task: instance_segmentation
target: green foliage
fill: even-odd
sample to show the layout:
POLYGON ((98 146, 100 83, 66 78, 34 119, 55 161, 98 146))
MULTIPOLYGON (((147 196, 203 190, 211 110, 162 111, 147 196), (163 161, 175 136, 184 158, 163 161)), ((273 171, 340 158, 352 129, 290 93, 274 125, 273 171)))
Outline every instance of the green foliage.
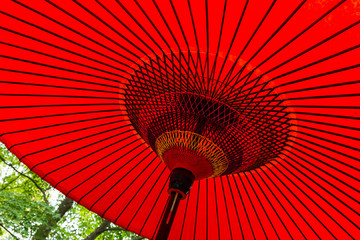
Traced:
POLYGON ((47 225, 50 219, 55 217, 54 213, 54 208, 46 203, 29 199, 27 195, 22 194, 14 192, 0 191, 0 221, 1 225, 5 226, 24 238, 26 238, 34 232, 34 229, 43 224, 47 225))
MULTIPOLYGON (((87 236, 91 234, 97 227, 101 225, 103 219, 99 216, 80 205, 76 204, 71 210, 67 212, 65 216, 60 221, 55 232, 54 230, 50 235, 50 239, 65 239, 74 240, 83 239, 87 236)), ((96 239, 99 240, 117 240, 134 239, 138 236, 136 234, 123 230, 114 224, 110 224, 109 230, 105 231, 96 239)))
MULTIPOLYGON (((58 217, 56 210, 64 196, 31 171, 24 165, 0 143, 0 239, 12 239, 11 233, 20 239, 31 239, 40 226, 51 227, 49 223, 58 217)), ((52 227, 50 234, 47 239, 55 240, 60 239, 76 240, 85 238, 103 223, 103 219, 94 213, 89 211, 80 205, 76 204, 58 221, 55 227, 52 227)), ((100 240, 118 240, 141 239, 135 234, 124 230, 113 224, 111 224, 105 231, 95 239, 100 240)))

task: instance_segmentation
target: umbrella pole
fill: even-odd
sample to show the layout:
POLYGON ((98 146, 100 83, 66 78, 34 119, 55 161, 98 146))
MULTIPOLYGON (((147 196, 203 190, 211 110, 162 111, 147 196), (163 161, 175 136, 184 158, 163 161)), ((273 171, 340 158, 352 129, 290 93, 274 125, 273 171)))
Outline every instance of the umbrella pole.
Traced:
POLYGON ((171 228, 180 200, 179 193, 174 193, 174 192, 169 195, 169 197, 165 212, 162 219, 159 229, 156 236, 155 240, 165 240, 167 239, 170 232, 171 228))
POLYGON ((169 196, 165 210, 160 225, 159 229, 156 235, 155 240, 164 240, 168 239, 172 224, 174 220, 175 216, 180 200, 185 199, 192 186, 193 182, 195 178, 193 174, 189 171, 181 168, 177 168, 172 170, 170 177, 169 189, 168 190, 169 196))

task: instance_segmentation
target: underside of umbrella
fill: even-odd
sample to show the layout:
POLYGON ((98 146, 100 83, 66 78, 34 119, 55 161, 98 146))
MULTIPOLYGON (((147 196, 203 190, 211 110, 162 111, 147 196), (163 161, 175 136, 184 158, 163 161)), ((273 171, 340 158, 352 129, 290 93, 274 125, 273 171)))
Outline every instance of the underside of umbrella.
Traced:
POLYGON ((171 221, 170 239, 352 239, 360 236, 359 193, 360 120, 360 2, 356 0, 292 0, 204 0, 200 1, 184 0, 133 1, 69 0, 1 0, 0 5, 0 140, 29 168, 67 196, 104 218, 126 229, 148 238, 154 238, 171 221))

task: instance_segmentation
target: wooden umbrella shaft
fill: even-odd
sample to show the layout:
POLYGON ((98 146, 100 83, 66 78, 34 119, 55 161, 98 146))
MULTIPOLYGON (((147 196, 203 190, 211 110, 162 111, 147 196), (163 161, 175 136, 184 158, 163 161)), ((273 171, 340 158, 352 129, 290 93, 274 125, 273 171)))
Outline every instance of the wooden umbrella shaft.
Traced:
POLYGON ((164 240, 168 239, 168 236, 170 232, 172 224, 174 220, 177 208, 181 199, 178 192, 172 192, 169 196, 169 197, 165 211, 160 225, 159 229, 155 238, 155 240, 164 240))
POLYGON ((195 179, 194 175, 189 171, 185 169, 181 168, 176 168, 172 170, 170 175, 169 188, 168 190, 169 196, 165 210, 160 225, 159 229, 156 235, 155 240, 164 240, 168 239, 172 224, 174 220, 179 203, 181 199, 185 199, 192 186, 195 179))

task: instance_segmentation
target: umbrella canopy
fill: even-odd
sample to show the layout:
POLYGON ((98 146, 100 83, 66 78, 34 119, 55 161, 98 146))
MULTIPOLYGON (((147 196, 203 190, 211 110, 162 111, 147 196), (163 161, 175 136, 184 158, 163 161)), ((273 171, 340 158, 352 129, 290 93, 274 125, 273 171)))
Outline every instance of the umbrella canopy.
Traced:
POLYGON ((356 0, 303 0, 270 0, 138 1, 48 0, 42 1, 2 0, 0 4, 1 57, 0 70, 0 140, 29 168, 67 196, 94 212, 122 227, 148 238, 155 238, 168 200, 168 184, 171 170, 181 168, 189 170, 195 180, 190 191, 179 204, 168 239, 288 239, 349 239, 360 236, 359 224, 360 88, 360 2, 356 0))

